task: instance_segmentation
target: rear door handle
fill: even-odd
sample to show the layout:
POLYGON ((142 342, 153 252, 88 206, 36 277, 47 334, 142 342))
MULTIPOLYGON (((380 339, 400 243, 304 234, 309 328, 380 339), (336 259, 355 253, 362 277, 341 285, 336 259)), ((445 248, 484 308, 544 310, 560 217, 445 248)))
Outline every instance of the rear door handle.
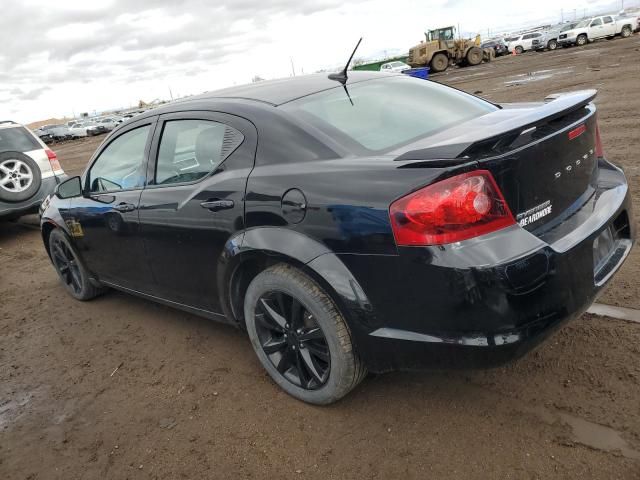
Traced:
POLYGON ((234 200, 225 199, 221 200, 219 199, 217 200, 210 200, 200 203, 201 207, 209 210, 214 212, 227 209, 230 209, 234 207, 234 200))
POLYGON ((124 202, 114 206, 112 208, 122 213, 131 212, 135 210, 136 209, 135 205, 128 203, 124 203, 124 202))

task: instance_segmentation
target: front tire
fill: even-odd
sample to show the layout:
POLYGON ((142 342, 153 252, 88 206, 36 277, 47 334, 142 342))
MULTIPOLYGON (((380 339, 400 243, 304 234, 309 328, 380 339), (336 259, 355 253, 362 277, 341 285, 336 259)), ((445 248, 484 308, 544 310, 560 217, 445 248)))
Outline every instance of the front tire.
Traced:
POLYGON ((89 272, 84 266, 76 250, 63 232, 59 229, 54 229, 49 236, 49 250, 51 259, 54 267, 64 287, 71 296, 78 300, 84 301, 92 299, 104 292, 105 288, 97 287, 91 283, 89 272))
POLYGON ((555 40, 550 40, 547 45, 547 48, 551 51, 556 50, 558 46, 557 41, 555 40))
POLYGON ((577 37, 576 44, 579 46, 583 46, 587 44, 588 40, 587 36, 583 34, 582 34, 577 37))
POLYGON ((291 396, 308 403, 320 405, 331 404, 344 396, 359 384, 366 374, 366 369, 354 349, 349 330, 343 317, 332 300, 314 280, 299 270, 286 264, 280 264, 269 268, 256 276, 248 287, 244 302, 244 312, 247 331, 253 347, 261 363, 275 382, 291 396))
POLYGON ((445 71, 448 67, 449 61, 446 55, 442 53, 436 53, 432 58, 430 64, 430 68, 432 72, 437 73, 445 71))
POLYGON ((514 48, 517 55, 522 55, 520 54, 524 53, 524 50, 522 46, 518 46, 514 48))

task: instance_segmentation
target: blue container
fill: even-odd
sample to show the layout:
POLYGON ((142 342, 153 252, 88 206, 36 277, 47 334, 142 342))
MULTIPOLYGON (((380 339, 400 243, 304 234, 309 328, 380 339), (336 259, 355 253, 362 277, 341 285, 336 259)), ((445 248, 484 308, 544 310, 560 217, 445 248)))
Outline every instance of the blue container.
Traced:
POLYGON ((424 79, 428 79, 429 75, 429 67, 421 67, 419 68, 413 68, 402 71, 402 73, 413 77, 424 79))

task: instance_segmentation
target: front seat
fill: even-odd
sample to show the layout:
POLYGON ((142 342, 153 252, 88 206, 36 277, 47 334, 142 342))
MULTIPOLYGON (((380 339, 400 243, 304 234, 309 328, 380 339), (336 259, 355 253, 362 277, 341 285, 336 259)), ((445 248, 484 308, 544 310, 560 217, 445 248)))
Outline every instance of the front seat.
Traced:
POLYGON ((222 155, 223 133, 225 131, 218 128, 210 127, 200 132, 196 138, 195 151, 195 157, 199 164, 214 167, 220 162, 222 155))

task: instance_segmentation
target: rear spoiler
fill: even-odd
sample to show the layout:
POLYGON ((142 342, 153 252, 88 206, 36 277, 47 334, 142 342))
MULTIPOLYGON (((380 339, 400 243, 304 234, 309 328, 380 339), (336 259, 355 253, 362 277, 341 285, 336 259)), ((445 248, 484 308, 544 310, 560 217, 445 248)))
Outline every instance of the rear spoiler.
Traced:
POLYGON ((563 93, 558 93, 547 96, 543 103, 525 104, 503 104, 501 109, 455 126, 411 145, 412 149, 401 154, 395 159, 396 161, 413 160, 421 160, 425 161, 463 158, 479 144, 495 143, 502 139, 507 137, 515 140, 521 135, 533 130, 539 125, 562 117, 591 103, 598 93, 594 89, 563 93))

